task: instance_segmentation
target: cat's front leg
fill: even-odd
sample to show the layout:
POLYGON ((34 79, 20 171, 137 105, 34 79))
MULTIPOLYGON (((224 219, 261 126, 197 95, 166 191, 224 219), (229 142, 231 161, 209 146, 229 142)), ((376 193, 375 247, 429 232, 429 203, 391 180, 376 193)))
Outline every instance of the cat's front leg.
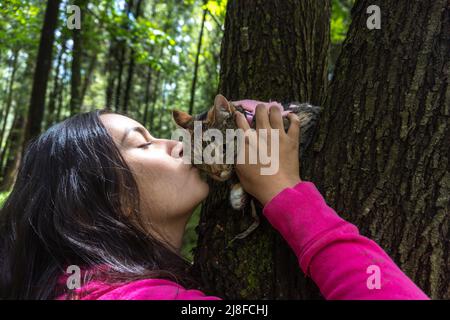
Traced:
POLYGON ((246 238, 250 234, 259 226, 260 220, 255 208, 254 199, 250 199, 249 194, 245 192, 241 184, 239 182, 232 185, 230 191, 230 200, 232 207, 236 210, 244 210, 248 202, 250 202, 252 218, 253 218, 253 223, 244 231, 235 236, 230 242, 229 240, 228 246, 232 244, 236 240, 246 238))
POLYGON ((243 210, 245 207, 247 203, 248 199, 248 195, 244 190, 241 184, 240 183, 236 183, 231 186, 229 199, 231 205, 233 209, 238 210, 243 210))

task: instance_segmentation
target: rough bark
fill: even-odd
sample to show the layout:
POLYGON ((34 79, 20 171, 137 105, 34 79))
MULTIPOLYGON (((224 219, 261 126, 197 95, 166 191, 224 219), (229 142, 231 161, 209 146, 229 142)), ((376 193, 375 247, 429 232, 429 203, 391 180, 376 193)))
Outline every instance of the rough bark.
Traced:
POLYGON ((329 25, 330 5, 328 0, 314 1, 253 1, 230 1, 226 18, 224 39, 222 43, 221 58, 220 91, 234 99, 240 97, 279 100, 306 101, 320 106, 325 96, 327 65, 327 54, 329 43, 329 25))
POLYGON ((363 234, 379 243, 402 269, 432 298, 450 299, 450 236, 449 231, 450 197, 449 144, 450 130, 450 2, 446 0, 424 1, 366 0, 357 2, 352 13, 354 19, 337 66, 328 101, 321 117, 318 137, 303 171, 307 177, 316 183, 329 204, 342 216, 358 226, 363 234), (368 30, 366 26, 366 7, 374 4, 381 8, 381 30, 368 30))
MULTIPOLYGON (((261 100, 296 101, 309 101, 319 105, 325 96, 327 84, 326 78, 329 35, 330 1, 302 0, 245 1, 231 0, 228 3, 224 38, 222 44, 221 56, 220 93, 233 100, 249 98, 261 100)), ((232 210, 228 203, 228 189, 225 185, 211 182, 211 192, 203 207, 198 231, 199 235, 198 245, 194 253, 194 271, 204 284, 203 291, 227 298, 241 298, 248 299, 261 298, 294 299, 319 297, 317 290, 301 273, 296 259, 291 250, 277 232, 263 218, 260 226, 246 238, 226 248, 228 241, 251 224, 252 220, 249 211, 243 213, 232 210)))

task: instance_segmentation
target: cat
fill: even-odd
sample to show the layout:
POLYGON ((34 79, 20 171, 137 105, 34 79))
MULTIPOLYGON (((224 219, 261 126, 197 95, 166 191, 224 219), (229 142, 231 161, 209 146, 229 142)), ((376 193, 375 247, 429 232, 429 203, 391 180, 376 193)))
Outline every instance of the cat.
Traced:
MULTIPOLYGON (((234 119, 234 114, 237 110, 247 116, 251 128, 255 128, 255 120, 252 113, 242 106, 247 101, 252 101, 255 105, 258 101, 248 100, 244 100, 235 102, 229 101, 222 95, 218 94, 215 98, 213 107, 197 115, 190 115, 185 112, 177 110, 172 110, 172 115, 175 122, 178 127, 188 130, 192 138, 194 134, 194 121, 200 121, 202 126, 202 131, 213 128, 218 129, 223 133, 228 129, 238 129, 234 119)), ((249 195, 244 191, 234 170, 234 164, 207 164, 203 162, 199 164, 192 163, 201 171, 203 177, 208 176, 217 181, 227 182, 230 187, 229 200, 233 209, 238 210, 243 210, 248 203, 249 195)), ((301 156, 311 142, 319 116, 321 107, 313 106, 307 103, 298 103, 294 102, 287 104, 278 104, 278 108, 283 108, 283 110, 293 112, 299 116, 301 129, 300 128, 301 135, 299 152, 301 156)), ((252 208, 252 215, 255 221, 246 231, 236 236, 233 240, 245 238, 250 233, 258 226, 259 221, 253 201, 250 201, 252 208)), ((283 123, 286 131, 289 126, 289 119, 283 115, 283 123)), ((193 160, 194 146, 193 139, 191 139, 192 143, 191 154, 193 160)), ((226 147, 222 150, 225 154, 226 147)), ((202 148, 206 147, 204 142, 202 148)), ((269 102, 268 105, 274 104, 269 102)))

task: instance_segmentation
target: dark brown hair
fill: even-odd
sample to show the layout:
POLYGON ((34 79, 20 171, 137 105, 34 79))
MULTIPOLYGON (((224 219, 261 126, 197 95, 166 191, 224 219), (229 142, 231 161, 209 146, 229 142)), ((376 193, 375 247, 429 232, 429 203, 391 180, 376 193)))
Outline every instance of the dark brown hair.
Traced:
POLYGON ((57 280, 66 272, 66 265, 76 265, 87 269, 107 265, 110 271, 102 276, 108 281, 115 282, 157 277, 173 280, 188 288, 197 285, 189 274, 190 264, 167 244, 159 241, 143 230, 139 208, 139 191, 134 177, 108 132, 100 120, 99 115, 112 112, 102 109, 76 115, 53 126, 29 143, 24 154, 13 189, 0 211, 0 299, 52 299, 61 293, 57 280))

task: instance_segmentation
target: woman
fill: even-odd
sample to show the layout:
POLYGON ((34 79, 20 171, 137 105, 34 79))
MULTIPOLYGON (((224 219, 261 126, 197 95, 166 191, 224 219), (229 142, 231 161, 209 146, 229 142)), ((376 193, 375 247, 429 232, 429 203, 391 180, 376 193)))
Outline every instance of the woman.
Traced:
MULTIPOLYGON (((16 183, 1 212, 0 299, 218 299, 194 289, 197 285, 189 275, 189 264, 179 254, 184 228, 193 210, 208 195, 208 185, 201 180, 196 169, 182 162, 182 143, 174 141, 154 138, 141 124, 126 116, 104 110, 100 110, 77 115, 51 127, 28 146, 19 170, 16 183), (78 266, 81 270, 81 287, 73 285, 69 269, 78 266)), ((287 133, 280 129, 280 168, 277 174, 269 176, 260 175, 260 165, 239 164, 236 169, 243 187, 264 205, 264 215, 286 240, 298 257, 301 269, 314 280, 326 299, 427 299, 426 295, 410 280, 374 242, 359 235, 357 228, 339 217, 325 202, 313 184, 300 181, 298 154, 299 120, 295 115, 289 115, 292 124, 287 133), (381 269, 381 288, 369 288, 367 267, 376 264, 381 269)), ((255 109, 258 128, 282 128, 281 112, 276 107, 269 110, 263 104, 255 109)), ((240 128, 248 130, 248 124, 244 116, 238 112, 236 120, 240 128)))

